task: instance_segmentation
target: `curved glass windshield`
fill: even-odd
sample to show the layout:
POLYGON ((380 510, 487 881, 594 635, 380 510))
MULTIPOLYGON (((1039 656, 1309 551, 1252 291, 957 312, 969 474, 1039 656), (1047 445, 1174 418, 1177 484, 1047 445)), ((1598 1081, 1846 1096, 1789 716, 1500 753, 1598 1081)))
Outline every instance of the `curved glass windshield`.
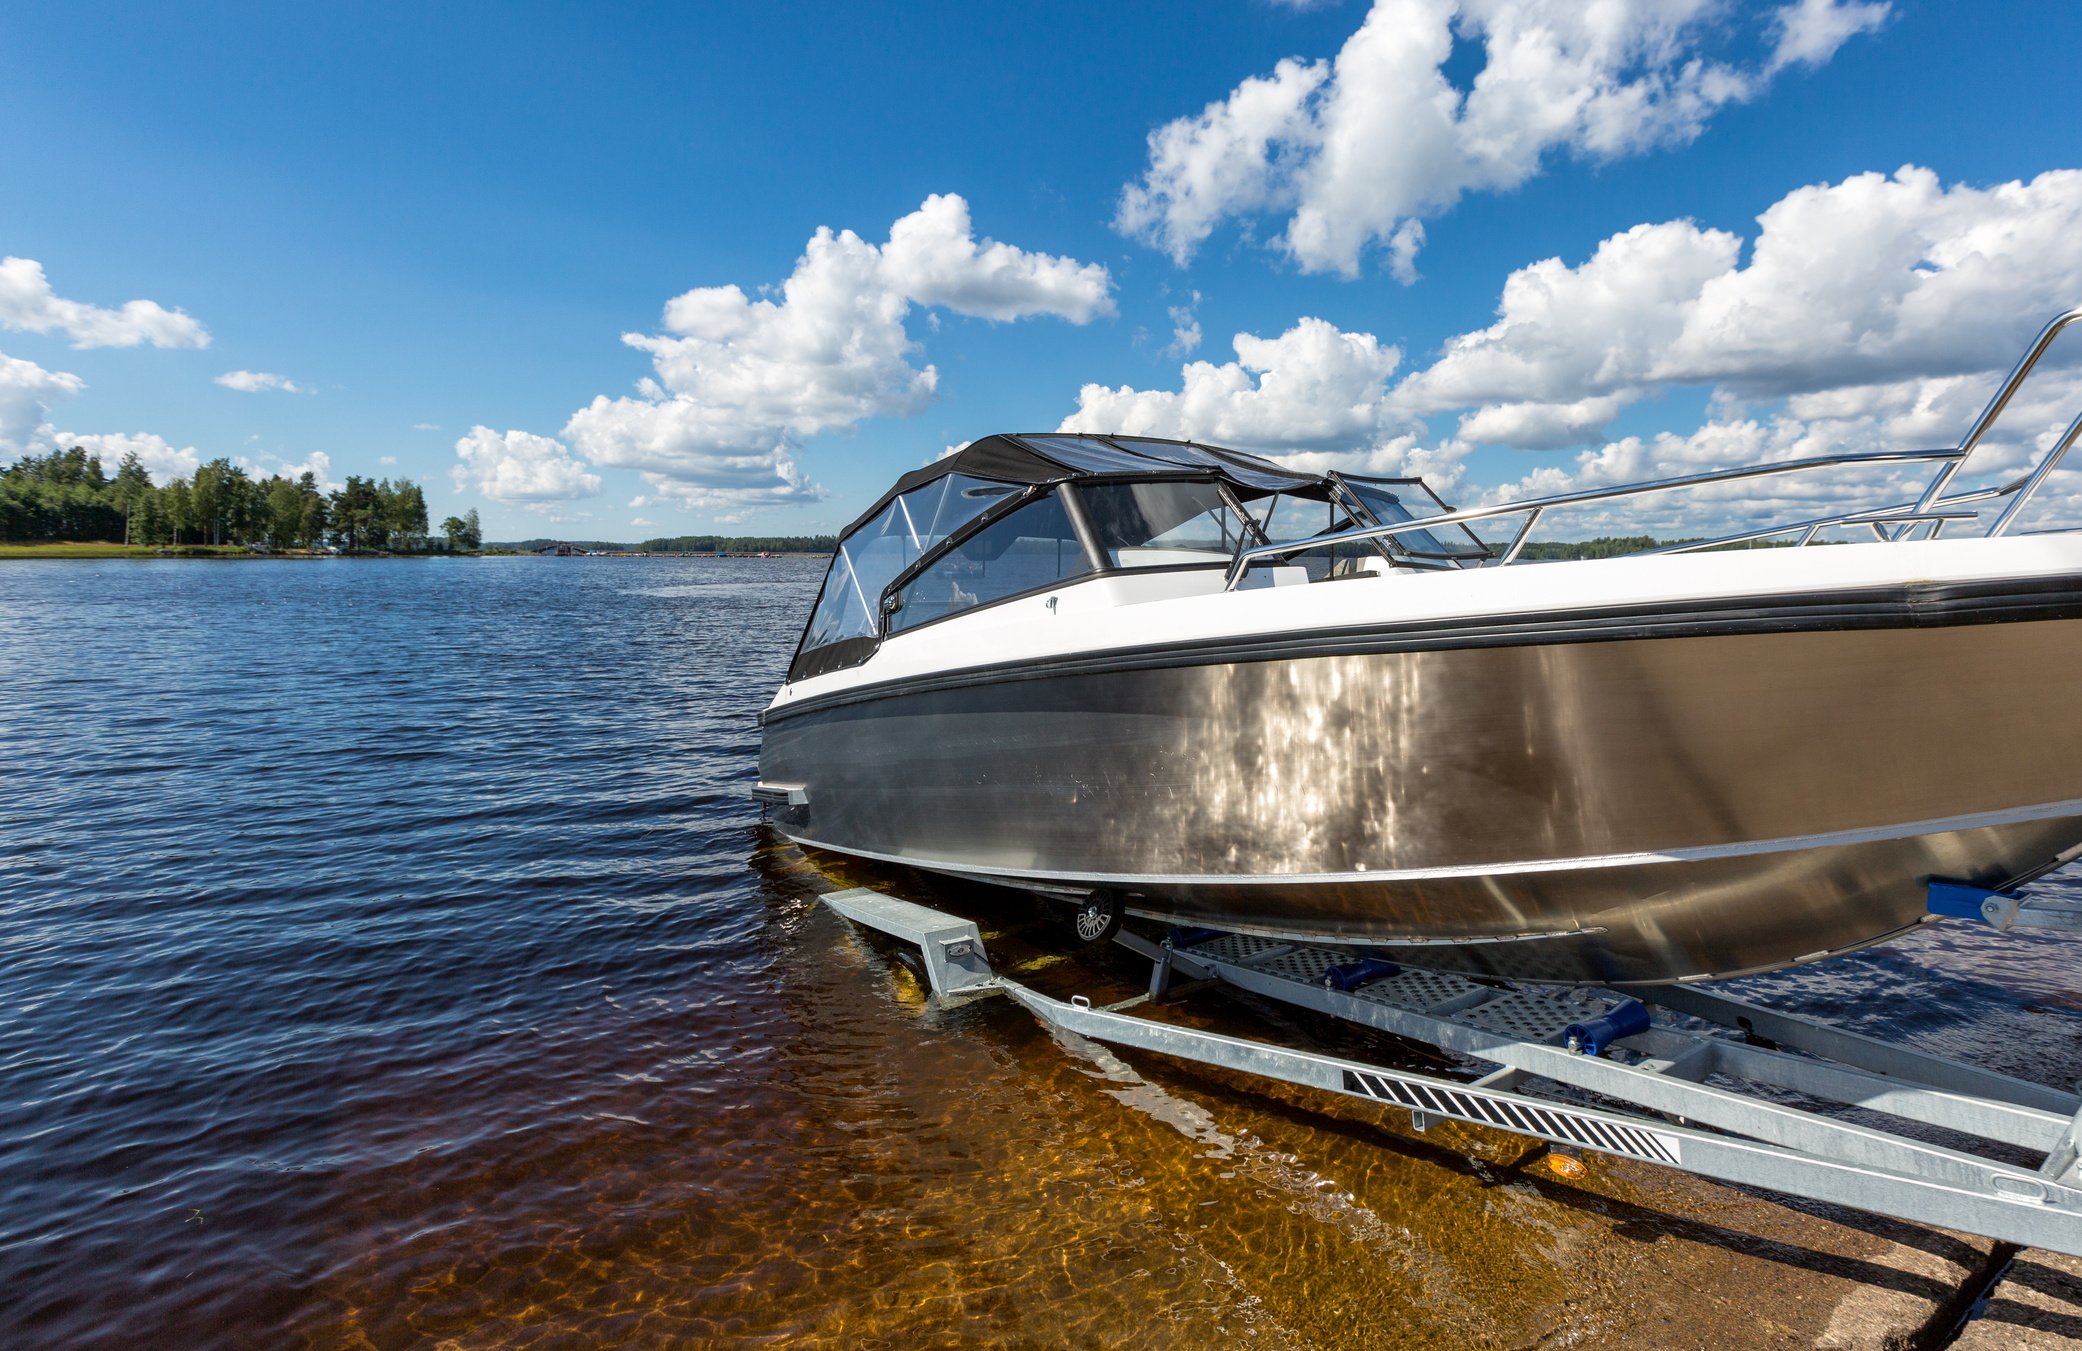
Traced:
MULTIPOLYGON (((1490 550, 1462 530, 1456 530, 1444 540, 1429 530, 1407 531, 1392 537, 1394 547, 1421 558, 1444 559, 1487 559, 1490 550)), ((1420 519, 1399 496, 1384 485, 1348 478, 1343 483, 1383 525, 1420 519)))
POLYGON ((987 526, 918 573, 899 593, 899 606, 889 618, 890 632, 900 632, 956 613, 1089 573, 1093 570, 1059 498, 1052 493, 987 526))
POLYGON ((1237 546, 1241 527, 1215 483, 1152 482, 1078 485, 1077 492, 1113 566, 1129 568, 1194 563, 1226 562, 1237 546))
POLYGON ((895 499, 884 510, 840 541, 800 645, 792 679, 860 661, 866 656, 878 631, 876 617, 882 591, 900 572, 951 533, 1020 488, 951 473, 895 499))
POLYGON ((1263 532, 1271 543, 1291 543, 1347 528, 1352 525, 1351 517, 1335 503, 1319 497, 1278 492, 1251 504, 1263 532))
POLYGON ((966 523, 1021 489, 1015 485, 993 482, 959 474, 950 474, 897 498, 917 553, 931 548, 966 523))
MULTIPOLYGON (((1317 494, 1275 493, 1248 504, 1268 542, 1275 544, 1301 543, 1317 537, 1347 531, 1361 524, 1340 504, 1317 494)), ((1304 569, 1311 581, 1342 574, 1356 566, 1382 557, 1380 547, 1365 541, 1351 541, 1282 555, 1281 564, 1304 569)))

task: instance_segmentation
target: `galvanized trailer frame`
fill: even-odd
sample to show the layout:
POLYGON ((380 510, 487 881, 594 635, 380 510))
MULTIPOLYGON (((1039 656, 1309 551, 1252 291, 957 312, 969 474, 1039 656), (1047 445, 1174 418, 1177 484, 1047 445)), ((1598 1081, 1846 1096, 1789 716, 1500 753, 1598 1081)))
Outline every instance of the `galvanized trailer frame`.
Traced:
MULTIPOLYGON (((1003 993, 1048 1025, 1092 1039, 1400 1107, 1421 1130, 1434 1118, 1466 1122, 1883 1215, 2082 1256, 2082 1097, 1775 1011, 1696 986, 1661 987, 1647 1003, 1596 989, 1515 987, 1378 961, 1350 949, 1207 931, 1176 932, 1160 943, 1123 929, 1113 939, 1153 962, 1150 993, 1109 1006, 1056 999, 993 972, 974 923, 870 890, 852 889, 823 897, 842 916, 920 948, 933 994, 945 1002, 1003 993), (1174 976, 1221 984, 1423 1043, 1491 1068, 1472 1079, 1401 1069, 1198 1030, 1139 1015, 1166 996, 1174 976), (1962 1145, 1942 1145, 1794 1104, 1793 1097, 1949 1131, 1962 1145), (2043 1160, 2036 1168, 1966 1145, 1967 1137, 2043 1160)), ((1992 924, 2075 928, 2076 912, 1984 892, 1999 903, 1992 924)))

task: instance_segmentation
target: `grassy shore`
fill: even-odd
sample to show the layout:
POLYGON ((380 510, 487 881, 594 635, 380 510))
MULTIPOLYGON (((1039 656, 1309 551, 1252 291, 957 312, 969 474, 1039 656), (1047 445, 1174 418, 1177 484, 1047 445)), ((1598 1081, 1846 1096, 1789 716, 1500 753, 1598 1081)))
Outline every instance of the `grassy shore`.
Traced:
POLYGON ((0 544, 0 558, 146 558, 167 555, 186 557, 241 557, 258 556, 242 545, 188 545, 160 547, 101 542, 61 542, 29 544, 0 544))
MULTIPOLYGON (((0 560, 15 558, 32 559, 58 558, 91 559, 170 557, 225 559, 307 559, 335 556, 305 549, 258 549, 239 544, 127 545, 112 542, 90 541, 85 542, 27 543, 0 543, 0 560)), ((416 553, 383 556, 418 557, 416 553)))
MULTIPOLYGON (((331 556, 308 550, 257 551, 244 545, 185 544, 177 546, 128 545, 98 542, 0 543, 0 560, 61 558, 96 559, 173 557, 192 558, 310 558, 331 556)), ((460 550, 446 556, 533 556, 534 552, 496 546, 477 550, 460 550)), ((755 557, 751 554, 714 554, 669 552, 649 555, 668 558, 755 557)), ((788 552, 772 552, 761 556, 777 558, 801 558, 826 556, 788 552)), ((443 556, 439 551, 427 554, 363 555, 408 557, 443 556)), ((601 553, 593 556, 637 556, 629 553, 601 553)))

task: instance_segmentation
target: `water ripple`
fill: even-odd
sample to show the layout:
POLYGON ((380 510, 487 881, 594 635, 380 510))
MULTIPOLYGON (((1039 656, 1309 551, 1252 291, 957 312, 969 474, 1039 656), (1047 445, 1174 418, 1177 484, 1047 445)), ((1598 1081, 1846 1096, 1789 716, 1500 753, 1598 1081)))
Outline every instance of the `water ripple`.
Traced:
MULTIPOLYGON (((1597 1340, 1636 1283, 1679 1289, 1814 1236, 1764 1201, 1722 1197, 1710 1243, 1626 1229, 1657 1195, 1617 1170, 1588 1202, 1519 1179, 1524 1140, 1445 1126, 1415 1138, 1377 1112, 1297 1091, 1242 1086, 1145 1057, 1080 1060, 1003 1002, 932 1010, 906 972, 812 900, 822 882, 763 828, 749 798, 760 708, 786 662, 820 569, 803 560, 526 560, 12 563, 0 567, 0 1323, 8 1346, 110 1346, 1237 1344, 1448 1346, 1597 1340)), ((1751 983, 1763 995, 2037 1078, 2074 1076, 2081 998, 2060 945, 1945 926, 1894 948, 1751 983)), ((1037 986, 1119 999, 1140 975, 1103 953, 1035 963, 1037 986)), ((1005 960, 1044 956, 1023 902, 964 892, 1005 960)))

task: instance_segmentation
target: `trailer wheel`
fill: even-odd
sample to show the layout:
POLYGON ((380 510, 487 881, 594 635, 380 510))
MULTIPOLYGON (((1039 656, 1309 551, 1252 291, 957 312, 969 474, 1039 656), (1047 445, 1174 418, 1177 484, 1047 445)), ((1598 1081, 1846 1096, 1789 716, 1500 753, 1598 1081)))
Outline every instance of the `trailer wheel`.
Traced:
POLYGON ((1074 930, 1079 940, 1086 943, 1102 943, 1111 939, 1120 928, 1123 912, 1120 893, 1104 888, 1092 891, 1081 904, 1073 917, 1074 930))

